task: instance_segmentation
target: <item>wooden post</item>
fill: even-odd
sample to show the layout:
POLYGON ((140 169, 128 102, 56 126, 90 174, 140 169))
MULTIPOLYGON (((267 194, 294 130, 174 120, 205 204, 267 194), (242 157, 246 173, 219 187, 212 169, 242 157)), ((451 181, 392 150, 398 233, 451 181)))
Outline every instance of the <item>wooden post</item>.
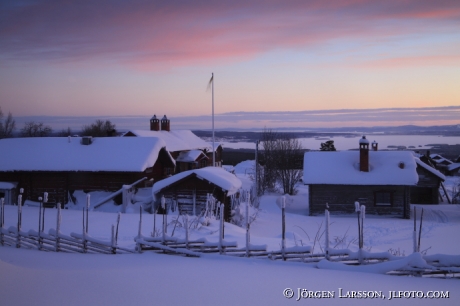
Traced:
POLYGON ((86 199, 86 233, 88 233, 89 221, 89 217, 88 219, 89 215, 90 201, 90 194, 87 194, 86 199))
POLYGON ((284 195, 282 198, 282 258, 284 262, 286 260, 285 255, 285 218, 285 205, 286 199, 284 195))
MULTIPOLYGON (((248 199, 246 202, 246 214, 245 218, 246 228, 246 257, 249 257, 250 239, 250 233, 249 214, 249 210, 250 198, 248 194, 248 199)), ((249 190, 248 193, 249 195, 249 190)))
POLYGON ((0 201, 0 243, 3 247, 4 243, 4 242, 3 235, 4 235, 2 229, 3 231, 4 223, 4 198, 1 198, 0 201))
MULTIPOLYGON (((41 231, 44 232, 45 215, 45 208, 43 204, 42 219, 41 225, 42 225, 41 231)), ((47 203, 48 201, 48 193, 46 192, 44 192, 44 196, 43 203, 47 203)))
MULTIPOLYGON (((330 259, 329 250, 329 231, 330 219, 330 215, 328 209, 326 209, 325 212, 325 220, 326 224, 325 233, 325 247, 326 259, 328 260, 330 259)), ((326 205, 327 206, 328 206, 327 202, 326 205)))
POLYGON ((163 232, 162 235, 163 238, 162 239, 163 244, 165 244, 165 242, 166 236, 165 238, 167 228, 166 221, 167 223, 166 214, 166 205, 164 196, 162 196, 161 199, 161 205, 163 210, 163 214, 162 231, 163 232))
POLYGON ((423 216, 424 210, 422 207, 420 222, 419 234, 418 239, 418 248, 417 246, 418 252, 420 252, 421 236, 422 230, 423 216))
POLYGON ((185 217, 184 226, 185 224, 185 235, 186 249, 188 249, 189 237, 189 231, 188 218, 188 214, 186 214, 185 217))
POLYGON ((193 215, 196 216, 196 189, 193 189, 192 193, 193 209, 193 215))
POLYGON ((112 224, 111 229, 111 238, 112 254, 116 254, 116 249, 115 232, 115 225, 112 224))
MULTIPOLYGON (((140 206, 139 224, 137 240, 141 239, 142 237, 142 206, 140 206)), ((137 251, 140 253, 142 252, 142 246, 138 241, 136 244, 137 251)))
POLYGON ((414 207, 414 220, 413 237, 413 253, 418 252, 417 245, 417 240, 416 223, 416 207, 414 207))
POLYGON ((22 188, 21 189, 21 194, 19 195, 18 196, 18 212, 17 231, 17 235, 16 244, 16 248, 20 248, 20 241, 21 243, 20 235, 22 219, 22 188))
POLYGON ((59 244, 60 240, 59 235, 60 235, 61 217, 61 206, 59 202, 57 204, 57 212, 56 229, 56 233, 55 231, 56 236, 55 247, 55 251, 58 252, 60 251, 59 244))
POLYGON ((224 230, 224 204, 222 204, 221 203, 219 213, 220 213, 220 217, 219 236, 219 251, 221 255, 223 252, 223 248, 224 230))
POLYGON ((115 238, 115 242, 117 245, 118 237, 119 225, 121 217, 121 213, 119 212, 118 214, 116 228, 115 238))
POLYGON ((363 249, 364 241, 364 225, 365 213, 366 209, 365 205, 361 205, 360 211, 361 211, 360 215, 361 223, 361 243, 360 247, 361 251, 363 249))
POLYGON ((42 204, 43 198, 41 197, 39 197, 39 215, 38 232, 38 250, 41 250, 42 248, 41 230, 42 213, 42 209, 43 203, 42 204))
POLYGON ((82 241, 83 253, 86 253, 87 251, 87 245, 86 234, 85 217, 85 208, 83 208, 82 211, 82 241))
POLYGON ((358 253, 359 251, 359 262, 361 265, 362 261, 361 242, 361 219, 360 212, 361 214, 361 209, 360 205, 358 201, 355 201, 355 211, 357 212, 358 224, 358 234, 359 248, 358 253))

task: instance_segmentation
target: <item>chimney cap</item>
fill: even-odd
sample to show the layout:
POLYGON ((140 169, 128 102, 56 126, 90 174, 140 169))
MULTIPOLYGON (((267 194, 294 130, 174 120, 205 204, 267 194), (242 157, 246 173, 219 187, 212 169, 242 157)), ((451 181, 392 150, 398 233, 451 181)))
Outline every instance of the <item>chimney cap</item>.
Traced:
POLYGON ((365 138, 367 137, 363 135, 361 139, 359 141, 360 144, 369 144, 369 141, 365 138))
POLYGON ((155 113, 151 119, 152 120, 156 120, 157 118, 155 113))
POLYGON ((162 120, 167 120, 167 118, 165 114, 164 117, 163 116, 162 120))

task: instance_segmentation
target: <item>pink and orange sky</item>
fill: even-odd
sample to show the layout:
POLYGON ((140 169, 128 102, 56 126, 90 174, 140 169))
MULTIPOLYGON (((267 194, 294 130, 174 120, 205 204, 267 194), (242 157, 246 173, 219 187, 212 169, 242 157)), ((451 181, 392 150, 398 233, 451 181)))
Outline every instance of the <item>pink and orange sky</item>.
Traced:
MULTIPOLYGON (((352 0, 318 1, 239 0, 227 1, 153 1, 79 0, 55 1, 1 0, 0 5, 0 105, 4 113, 12 112, 14 116, 124 116, 167 115, 171 118, 208 115, 211 111, 211 94, 205 90, 211 74, 215 74, 215 114, 242 112, 252 113, 355 109, 408 108, 413 109, 460 105, 460 1, 391 0, 383 1, 352 0)), ((450 119, 435 121, 440 124, 458 124, 460 120, 450 119)), ((411 124, 424 125, 423 119, 411 124)), ((376 122, 385 121, 376 114, 376 122)), ((321 125, 313 122, 305 126, 321 125)))

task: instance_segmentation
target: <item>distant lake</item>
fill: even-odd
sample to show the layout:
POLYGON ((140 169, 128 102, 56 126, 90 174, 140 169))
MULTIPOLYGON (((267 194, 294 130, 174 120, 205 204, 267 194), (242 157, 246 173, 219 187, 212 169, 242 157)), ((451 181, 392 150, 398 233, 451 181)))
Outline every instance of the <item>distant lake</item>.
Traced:
MULTIPOLYGON (((374 140, 378 143, 378 147, 380 150, 387 149, 395 149, 399 146, 404 146, 408 149, 429 149, 432 147, 426 145, 441 144, 446 144, 451 145, 460 144, 460 137, 430 135, 426 136, 422 135, 365 135, 371 144, 374 140)), ((361 137, 356 136, 346 137, 342 136, 330 137, 324 137, 323 136, 316 138, 297 138, 301 141, 303 148, 313 150, 318 150, 321 144, 329 140, 333 140, 335 148, 338 150, 343 150, 358 149, 359 140, 361 137)), ((224 148, 243 149, 255 149, 255 142, 234 142, 218 141, 222 143, 224 148)))

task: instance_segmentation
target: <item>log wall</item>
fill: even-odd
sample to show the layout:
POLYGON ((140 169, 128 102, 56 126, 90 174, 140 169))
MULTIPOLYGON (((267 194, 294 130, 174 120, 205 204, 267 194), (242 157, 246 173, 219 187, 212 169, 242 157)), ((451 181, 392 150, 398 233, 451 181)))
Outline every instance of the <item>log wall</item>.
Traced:
POLYGON ((328 203, 330 212, 335 213, 355 213, 355 207, 354 203, 357 199, 361 204, 366 206, 366 213, 380 215, 391 215, 400 216, 406 218, 410 218, 410 190, 408 186, 369 186, 347 185, 309 185, 309 205, 310 215, 323 215, 326 208, 326 203, 328 203), (379 206, 375 204, 375 196, 376 192, 390 192, 392 195, 392 206, 379 206))

